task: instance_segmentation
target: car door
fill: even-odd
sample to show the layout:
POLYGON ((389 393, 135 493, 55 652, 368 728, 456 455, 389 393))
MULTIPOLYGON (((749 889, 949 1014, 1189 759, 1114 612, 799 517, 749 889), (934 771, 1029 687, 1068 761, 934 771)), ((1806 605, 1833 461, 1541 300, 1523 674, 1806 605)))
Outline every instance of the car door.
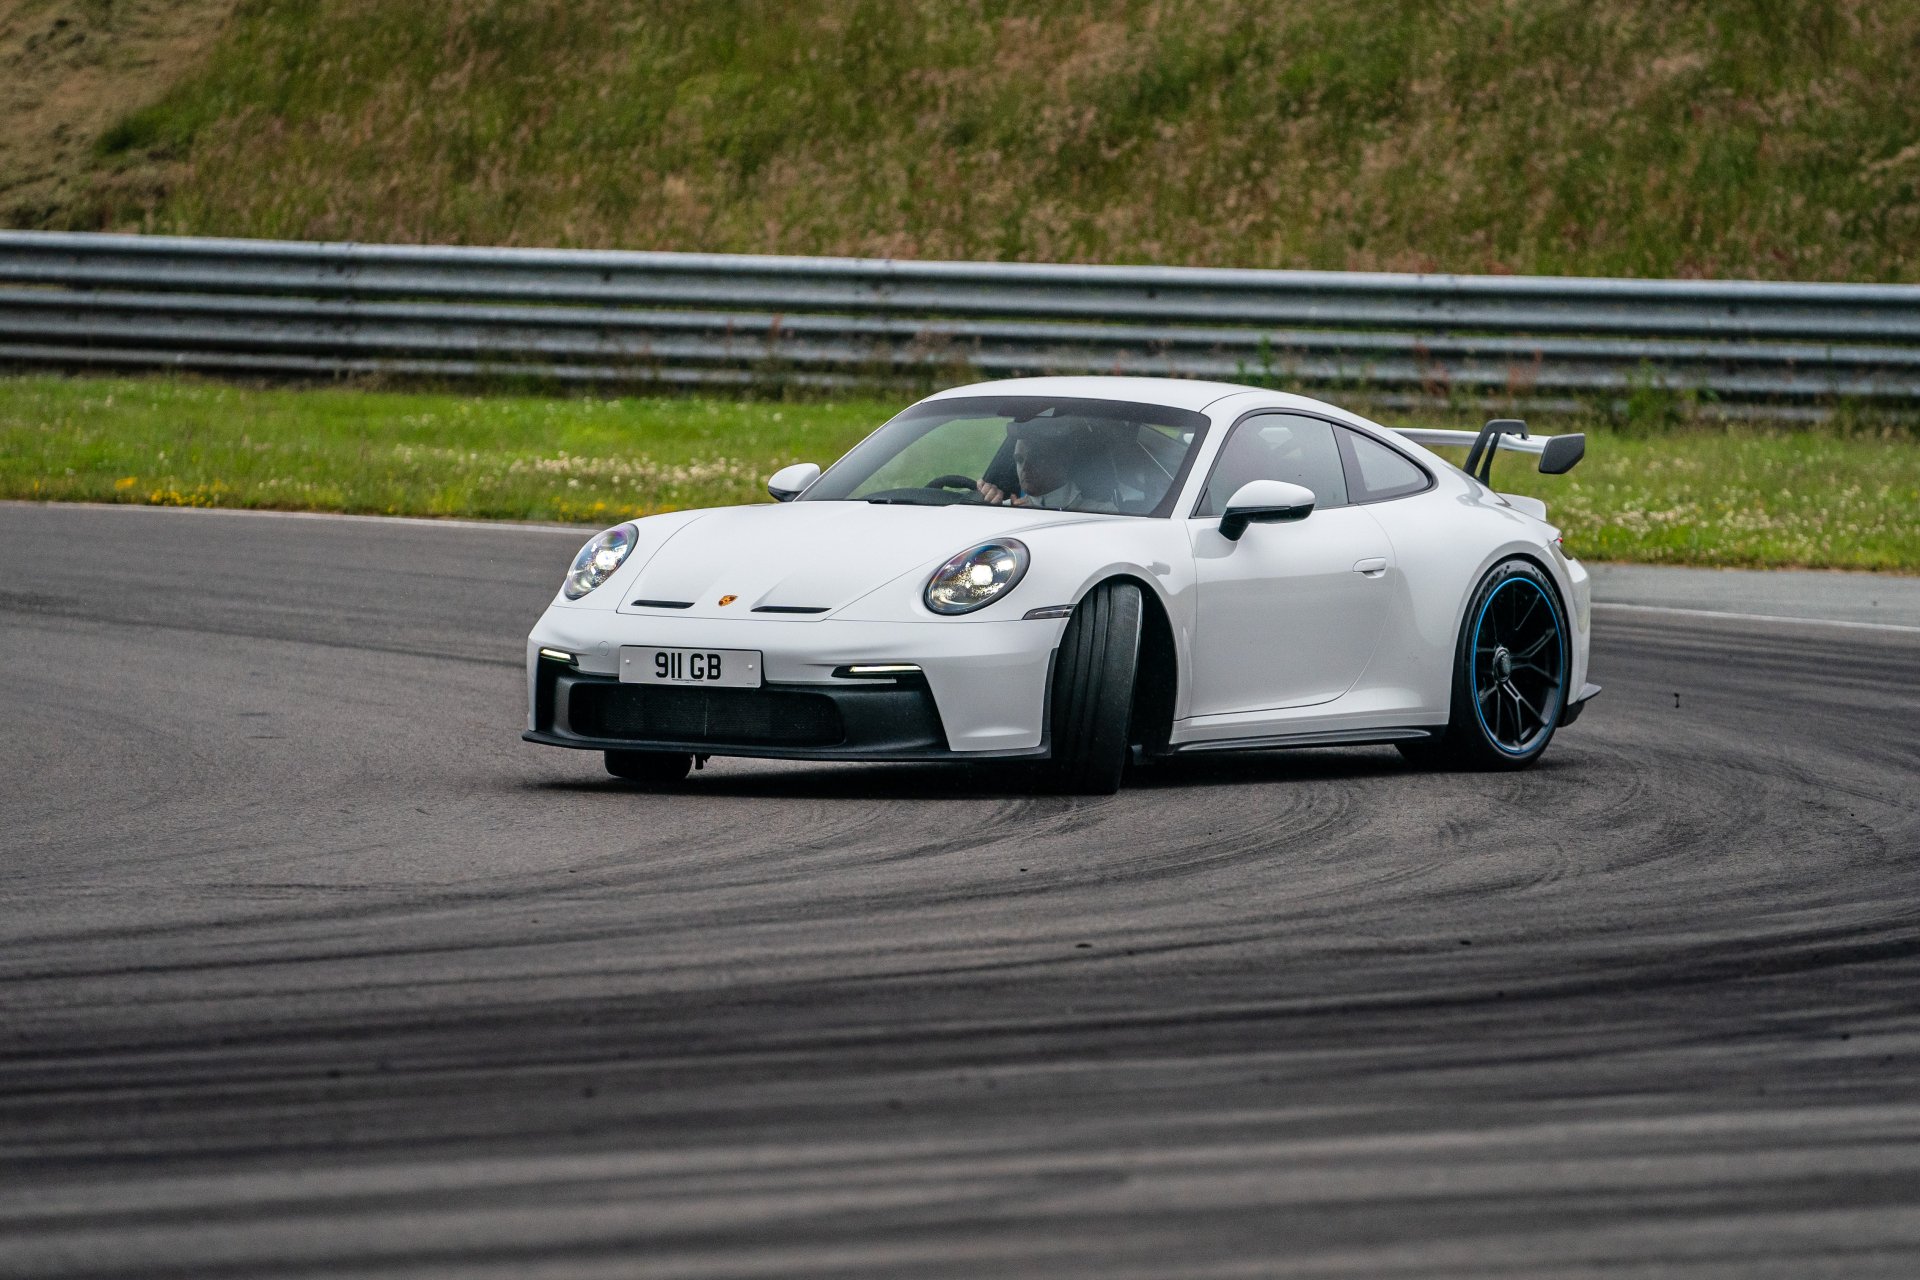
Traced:
POLYGON ((1193 648, 1190 716, 1229 715, 1329 703, 1352 688, 1372 657, 1389 604, 1385 583, 1394 553, 1386 534, 1365 506, 1350 504, 1334 427, 1324 420, 1296 414, 1262 413, 1237 422, 1224 444, 1188 525, 1195 562, 1197 602, 1193 648), (1297 522, 1250 525, 1237 542, 1219 533, 1219 516, 1235 490, 1254 479, 1282 480, 1306 486, 1317 495, 1314 512, 1297 522))

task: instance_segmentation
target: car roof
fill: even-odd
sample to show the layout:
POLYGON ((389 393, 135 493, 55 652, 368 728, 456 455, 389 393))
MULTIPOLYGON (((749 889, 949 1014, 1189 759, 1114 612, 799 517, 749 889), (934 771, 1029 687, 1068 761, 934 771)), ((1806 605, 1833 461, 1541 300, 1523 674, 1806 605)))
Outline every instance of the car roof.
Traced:
POLYGON ((927 401, 977 396, 1017 396, 1060 397, 1128 401, 1201 412, 1224 398, 1252 394, 1266 396, 1273 407, 1317 411, 1332 411, 1346 418, 1355 416, 1333 405, 1304 396, 1244 385, 1180 378, 1108 376, 1087 375, 1007 379, 954 387, 927 397, 927 401))

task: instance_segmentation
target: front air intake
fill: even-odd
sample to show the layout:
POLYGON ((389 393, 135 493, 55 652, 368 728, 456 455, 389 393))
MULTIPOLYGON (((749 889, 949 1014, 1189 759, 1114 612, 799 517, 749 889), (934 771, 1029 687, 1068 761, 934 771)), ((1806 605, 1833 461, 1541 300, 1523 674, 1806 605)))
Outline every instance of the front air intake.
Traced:
POLYGON ((737 690, 584 683, 571 686, 566 714, 572 732, 585 737, 711 745, 807 747, 834 745, 846 735, 838 708, 832 699, 821 695, 779 690, 737 690))

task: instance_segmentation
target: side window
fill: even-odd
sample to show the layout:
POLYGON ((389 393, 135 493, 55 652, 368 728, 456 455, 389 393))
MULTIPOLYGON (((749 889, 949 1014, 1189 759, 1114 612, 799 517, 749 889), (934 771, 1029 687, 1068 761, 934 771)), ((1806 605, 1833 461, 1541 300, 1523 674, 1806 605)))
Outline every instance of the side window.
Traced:
POLYGON ((1217 516, 1240 486, 1254 480, 1277 480, 1303 485, 1315 494, 1317 510, 1348 505, 1348 492, 1332 425, 1322 420, 1289 414, 1262 414, 1239 423, 1224 444, 1195 512, 1195 516, 1217 516))
POLYGON ((1347 464, 1347 475, 1354 502, 1375 502, 1421 492, 1432 486, 1432 479, 1424 470, 1400 453, 1360 432, 1342 428, 1339 433, 1347 464))

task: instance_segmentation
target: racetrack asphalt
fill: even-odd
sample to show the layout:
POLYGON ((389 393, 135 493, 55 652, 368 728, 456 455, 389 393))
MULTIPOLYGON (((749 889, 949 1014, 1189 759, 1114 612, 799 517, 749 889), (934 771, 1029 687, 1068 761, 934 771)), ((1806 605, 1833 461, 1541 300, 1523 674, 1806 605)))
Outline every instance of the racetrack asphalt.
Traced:
POLYGON ((1920 634, 1600 608, 1593 674, 1607 691, 1529 773, 1422 775, 1382 748, 1203 759, 1152 770, 1111 799, 1029 795, 1015 773, 717 760, 676 795, 645 795, 605 776, 596 757, 523 744, 522 641, 581 539, 580 531, 0 504, 0 819, 0 1275, 41 1277, 474 1276, 1901 1276, 1920 1270, 1920 634))

